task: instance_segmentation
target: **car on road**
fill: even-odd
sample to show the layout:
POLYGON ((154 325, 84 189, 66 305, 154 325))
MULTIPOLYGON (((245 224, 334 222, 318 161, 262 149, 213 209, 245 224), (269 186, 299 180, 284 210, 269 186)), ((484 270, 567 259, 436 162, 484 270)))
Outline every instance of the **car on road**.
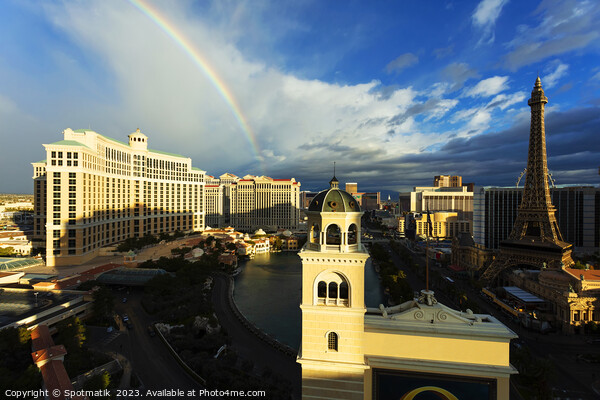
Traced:
POLYGON ((125 296, 122 300, 122 303, 126 303, 127 302, 127 298, 125 296))
POLYGON ((148 334, 152 337, 154 337, 156 334, 154 329, 152 325, 151 325, 147 327, 148 334))
POLYGON ((123 314, 122 319, 124 323, 128 322, 129 320, 129 319, 127 314, 123 314))

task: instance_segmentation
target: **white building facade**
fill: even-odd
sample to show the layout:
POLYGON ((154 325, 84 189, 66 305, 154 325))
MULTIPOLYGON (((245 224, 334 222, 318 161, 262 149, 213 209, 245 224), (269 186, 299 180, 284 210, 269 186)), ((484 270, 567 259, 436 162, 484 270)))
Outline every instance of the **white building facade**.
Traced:
POLYGON ((204 229, 205 171, 193 167, 190 158, 148 148, 148 137, 138 130, 128 136, 128 143, 104 136, 90 130, 75 130, 67 129, 63 132, 64 140, 44 145, 47 159, 33 164, 34 172, 34 239, 38 247, 45 247, 47 266, 80 264, 94 258, 102 247, 122 241, 128 238, 174 231, 200 231, 204 229))

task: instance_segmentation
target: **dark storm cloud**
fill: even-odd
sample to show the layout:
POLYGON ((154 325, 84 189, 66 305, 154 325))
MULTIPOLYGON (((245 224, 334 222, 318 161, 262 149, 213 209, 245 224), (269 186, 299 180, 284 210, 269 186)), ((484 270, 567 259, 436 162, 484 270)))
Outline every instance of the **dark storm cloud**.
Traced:
MULTIPOLYGON (((529 138, 529 121, 525 121, 505 130, 479 135, 469 138, 455 138, 451 140, 434 153, 409 155, 401 158, 400 161, 419 164, 432 171, 437 168, 453 170, 480 185, 512 185, 526 164, 529 138)), ((597 183, 597 172, 591 172, 578 176, 571 176, 566 172, 570 170, 584 170, 595 171, 600 155, 600 142, 597 138, 600 133, 600 107, 592 107, 569 110, 565 112, 553 112, 546 119, 546 130, 548 162, 557 182, 563 184, 583 182, 597 183)))
MULTIPOLYGON (((333 158, 329 152, 312 155, 315 161, 287 169, 282 176, 294 176, 301 180, 304 189, 325 189, 332 174, 332 161, 337 161, 337 177, 342 182, 358 182, 360 191, 380 190, 385 191, 397 191, 410 190, 415 186, 430 186, 434 175, 447 174, 463 175, 463 181, 486 186, 513 186, 527 163, 529 132, 529 119, 505 130, 483 134, 468 138, 452 138, 436 151, 398 156, 388 155, 372 150, 358 149, 337 144, 330 145, 329 149, 337 149, 333 158)), ((598 184, 598 164, 600 157, 600 107, 586 107, 561 112, 553 111, 546 118, 546 128, 548 165, 557 184, 598 184)), ((327 143, 307 144, 305 148, 319 151, 327 143)))

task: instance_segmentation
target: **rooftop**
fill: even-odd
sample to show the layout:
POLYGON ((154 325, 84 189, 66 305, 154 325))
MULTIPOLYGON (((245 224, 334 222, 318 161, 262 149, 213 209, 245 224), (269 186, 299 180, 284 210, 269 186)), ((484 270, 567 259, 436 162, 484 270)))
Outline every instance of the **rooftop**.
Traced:
POLYGON ((84 144, 77 141, 71 140, 62 140, 60 141, 55 142, 48 144, 51 145, 70 146, 74 146, 90 148, 84 144))
POLYGON ((47 311, 57 306, 68 302, 79 296, 78 294, 68 294, 52 292, 38 292, 37 298, 35 294, 37 291, 29 289, 0 289, 0 327, 4 326, 42 312, 47 311))
POLYGON ((524 290, 514 286, 503 287, 506 291, 506 292, 525 303, 543 303, 544 300, 524 290))
POLYGON ((33 258, 12 258, 0 257, 0 271, 8 271, 18 269, 44 265, 44 263, 41 259, 33 258))
POLYGON ((106 284, 125 285, 140 286, 145 285, 150 280, 156 276, 168 273, 161 269, 131 268, 122 267, 103 273, 96 278, 98 282, 106 284))
POLYGON ((484 314, 475 314, 470 310, 463 312, 452 309, 440 303, 435 299, 433 291, 422 290, 420 298, 391 307, 385 307, 381 305, 377 308, 368 308, 365 317, 365 330, 381 332, 418 332, 435 335, 462 336, 466 334, 473 336, 502 338, 506 339, 517 338, 516 334, 492 316, 484 314))
POLYGON ((584 270, 572 268, 565 268, 564 270, 566 273, 579 280, 581 279, 581 276, 583 276, 584 280, 589 281, 600 281, 600 270, 584 270))

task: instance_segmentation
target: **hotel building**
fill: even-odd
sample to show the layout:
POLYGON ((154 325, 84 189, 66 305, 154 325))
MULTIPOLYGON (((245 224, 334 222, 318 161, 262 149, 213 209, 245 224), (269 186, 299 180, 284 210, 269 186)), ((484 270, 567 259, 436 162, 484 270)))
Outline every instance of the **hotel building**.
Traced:
POLYGON ((206 223, 207 227, 222 227, 224 224, 224 215, 223 211, 224 199, 224 185, 216 184, 207 184, 205 187, 205 201, 206 209, 205 207, 206 223))
POLYGON ((258 228, 265 228, 272 231, 279 229, 297 230, 300 216, 300 183, 293 178, 289 179, 275 179, 264 176, 257 177, 248 175, 229 185, 230 193, 230 221, 232 226, 240 230, 249 231, 258 228))
POLYGON ((100 248, 122 241, 128 238, 174 231, 200 231, 204 229, 205 171, 193 167, 190 158, 148 148, 148 137, 138 130, 128 136, 128 142, 122 142, 86 129, 77 130, 67 129, 63 132, 64 140, 44 145, 47 160, 34 163, 34 239, 36 247, 45 247, 47 266, 80 264, 97 256, 100 248))
POLYGON ((275 179, 264 176, 257 177, 252 175, 247 175, 242 178, 230 173, 226 173, 217 178, 209 176, 206 187, 206 224, 212 227, 232 226, 238 230, 251 231, 260 228, 272 231, 279 229, 287 229, 294 230, 298 229, 299 215, 301 206, 300 183, 293 178, 289 179, 275 179))
POLYGON ((459 219, 470 220, 473 215, 473 192, 468 190, 466 186, 458 187, 417 187, 411 192, 400 193, 399 198, 399 203, 402 211, 407 212, 415 212, 420 213, 427 212, 442 211, 457 212, 459 219))
POLYGON ((358 192, 358 187, 357 183, 348 182, 350 183, 346 183, 346 192, 350 193, 360 205, 363 210, 368 211, 377 210, 381 209, 380 192, 358 192))
POLYGON ((434 179, 434 187, 461 187, 462 185, 462 176, 461 176, 439 175, 441 176, 435 176, 434 179))
MULTIPOLYGON (((596 252, 600 246, 600 188, 594 187, 562 187, 550 189, 552 203, 556 208, 556 219, 561 233, 566 241, 573 244, 576 250, 587 252, 596 252)), ((498 249, 500 242, 508 238, 516 219, 519 205, 521 201, 523 188, 516 188, 476 187, 473 197, 474 210, 473 225, 474 242, 488 249, 498 249)))
POLYGON ((430 212, 429 221, 426 213, 414 215, 416 227, 416 235, 426 236, 428 233, 431 237, 440 239, 451 238, 457 236, 461 233, 466 233, 471 234, 471 221, 458 219, 458 212, 430 212), (430 222, 431 224, 431 230, 427 229, 430 222))

